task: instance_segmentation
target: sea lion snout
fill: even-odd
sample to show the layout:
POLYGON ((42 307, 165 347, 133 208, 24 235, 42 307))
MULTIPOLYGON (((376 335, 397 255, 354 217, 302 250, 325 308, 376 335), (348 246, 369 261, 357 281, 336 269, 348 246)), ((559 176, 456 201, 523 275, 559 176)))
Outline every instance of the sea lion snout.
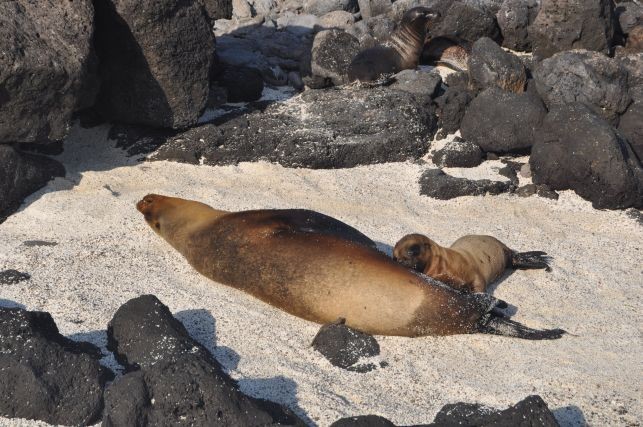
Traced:
POLYGON ((161 203, 164 199, 168 199, 167 197, 155 194, 148 194, 139 201, 136 205, 137 210, 143 214, 146 221, 155 228, 158 229, 160 228, 160 224, 158 220, 158 212, 160 208, 161 203))
POLYGON ((404 14, 402 22, 410 22, 414 21, 418 19, 426 20, 428 21, 437 19, 441 16, 439 12, 425 7, 416 7, 409 10, 404 14))

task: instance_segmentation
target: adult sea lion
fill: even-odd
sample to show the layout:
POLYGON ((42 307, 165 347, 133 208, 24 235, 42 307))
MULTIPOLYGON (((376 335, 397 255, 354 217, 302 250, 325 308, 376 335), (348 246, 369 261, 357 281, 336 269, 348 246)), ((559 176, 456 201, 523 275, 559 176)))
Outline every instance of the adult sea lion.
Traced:
POLYGON ((557 339, 565 332, 561 330, 534 330, 504 318, 496 309, 502 302, 486 294, 464 294, 404 267, 373 248, 372 241, 355 229, 330 217, 309 210, 258 210, 231 212, 217 210, 199 202, 151 194, 138 201, 137 207, 153 230, 180 252, 197 271, 213 280, 246 292, 282 310, 310 321, 326 324, 344 317, 348 326, 372 334, 410 336, 463 334, 479 332, 512 336, 530 339, 557 339))
POLYGON ((545 252, 537 251, 519 253, 511 249, 494 237, 483 235, 469 235, 459 238, 448 248, 441 246, 426 236, 419 234, 410 234, 405 236, 396 243, 393 252, 393 258, 404 266, 420 272, 460 290, 472 292, 484 292, 489 284, 499 278, 507 268, 526 269, 549 269, 548 260, 545 252))
POLYGON ((360 51, 353 59, 348 69, 348 75, 349 81, 356 81, 367 82, 374 81, 385 75, 394 74, 405 69, 413 69, 417 67, 423 49, 429 22, 438 17, 440 14, 424 7, 416 7, 409 10, 403 15, 400 25, 393 33, 387 44, 373 47, 360 51))

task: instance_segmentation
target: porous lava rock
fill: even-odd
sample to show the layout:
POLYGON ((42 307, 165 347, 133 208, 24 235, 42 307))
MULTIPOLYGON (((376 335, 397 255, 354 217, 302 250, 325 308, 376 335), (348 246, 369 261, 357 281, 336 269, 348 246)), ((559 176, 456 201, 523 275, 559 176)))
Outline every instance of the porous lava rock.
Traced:
POLYGON ((210 22, 213 26, 215 20, 222 19, 230 19, 232 16, 232 0, 198 0, 203 6, 206 12, 210 22))
POLYGON ((474 42, 482 37, 488 37, 494 40, 500 40, 500 31, 494 13, 473 2, 446 0, 439 0, 431 3, 431 7, 440 13, 440 16, 429 29, 429 33, 430 37, 446 36, 458 38, 467 41, 474 42))
POLYGON ((317 77, 328 81, 335 85, 340 85, 348 82, 348 68, 352 60, 360 49, 359 41, 354 37, 344 31, 335 29, 321 31, 316 34, 312 46, 310 68, 311 74, 317 77))
POLYGON ((357 12, 359 8, 357 0, 303 0, 303 11, 308 14, 312 14, 321 17, 327 14, 340 11, 342 12, 353 13, 357 12))
POLYGON ((42 156, 18 152, 12 145, 0 144, 0 224, 4 220, 19 207, 25 197, 42 187, 51 179, 56 176, 65 176, 65 168, 55 160, 42 156))
POLYGON ((415 95, 419 99, 429 102, 440 90, 442 81, 441 76, 435 72, 428 72, 420 70, 407 69, 401 71, 393 76, 393 82, 388 86, 392 89, 404 91, 415 95))
POLYGON ((643 161, 643 84, 630 90, 633 101, 625 113, 620 117, 618 130, 628 141, 637 155, 639 160, 643 161))
POLYGON ((469 104, 461 124, 461 130, 463 138, 476 144, 485 152, 503 153, 518 153, 526 151, 533 145, 535 136, 547 111, 541 100, 537 97, 527 92, 518 94, 491 87, 482 92, 469 104))
POLYGON ((322 326, 312 342, 312 347, 326 358, 333 365, 350 371, 363 372, 369 372, 377 367, 372 363, 360 363, 360 359, 377 356, 380 354, 380 348, 376 339, 372 336, 353 329, 344 324, 344 319, 341 319, 337 322, 322 326))
POLYGON ((239 162, 262 160, 276 162, 289 167, 330 168, 352 167, 358 165, 417 159, 426 153, 436 128, 436 119, 431 106, 417 100, 415 96, 407 92, 381 87, 367 89, 361 88, 341 88, 325 90, 309 90, 282 103, 260 104, 256 109, 227 120, 217 126, 210 124, 194 128, 170 138, 150 156, 150 160, 174 160, 196 164, 201 162, 212 165, 235 164, 239 162))
POLYGON ((106 382, 113 377, 111 371, 101 366, 98 361, 102 355, 99 349, 90 343, 72 341, 60 335, 50 313, 29 311, 19 308, 0 308, 0 364, 2 371, 0 378, 0 416, 10 418, 20 418, 40 420, 51 424, 72 425, 88 425, 97 421, 100 417, 103 407, 103 390, 106 382))
POLYGON ((436 115, 438 118, 438 126, 440 129, 438 137, 442 137, 454 133, 460 129, 462 120, 468 106, 475 96, 467 88, 453 87, 449 87, 445 92, 434 100, 436 107, 436 115))
POLYGON ((397 427, 392 422, 385 418, 380 416, 374 415, 366 415, 362 416, 350 417, 343 418, 332 423, 330 427, 397 427))
POLYGON ((214 37, 202 4, 192 0, 161 0, 154 2, 134 0, 96 0, 96 47, 99 58, 102 82, 97 104, 101 112, 109 119, 125 123, 180 129, 195 124, 206 104, 214 52, 214 37))
MULTIPOLYGON (((248 67, 237 67, 225 66, 222 75, 217 79, 220 85, 226 88, 226 102, 236 103, 239 102, 248 102, 255 101, 261 98, 264 87, 264 82, 261 74, 258 70, 248 67)), ((211 89, 208 102, 210 103, 212 100, 213 91, 211 89)))
POLYGON ((511 191, 515 188, 511 182, 505 181, 494 181, 486 179, 478 180, 472 180, 450 176, 439 169, 427 169, 421 176, 419 180, 420 188, 420 194, 425 195, 440 200, 449 200, 458 197, 483 195, 488 194, 495 195, 511 191))
POLYGON ((607 54, 611 53, 615 31, 615 19, 612 0, 542 0, 542 4, 534 21, 528 29, 534 55, 541 59, 547 58, 558 52, 574 49, 583 49, 601 52, 607 54))
POLYGON ((559 53, 541 62, 534 72, 534 77, 536 88, 549 110, 556 104, 578 102, 584 103, 595 112, 614 124, 618 123, 618 115, 624 112, 630 103, 631 99, 628 93, 628 72, 619 61, 608 57, 602 53, 583 50, 574 50, 559 53))
POLYGON ((547 114, 537 135, 530 159, 533 183, 538 184, 547 184, 554 190, 572 189, 582 197, 590 201, 595 208, 618 209, 632 207, 639 208, 643 207, 643 169, 639 160, 626 140, 607 122, 582 103, 575 103, 564 105, 557 105, 547 114))
POLYGON ((144 295, 129 301, 118 309, 108 327, 108 346, 115 354, 118 361, 131 371, 114 382, 105 392, 105 412, 102 425, 113 426, 165 425, 171 424, 202 425, 232 425, 255 426, 274 425, 278 423, 303 426, 303 422, 289 411, 274 404, 268 404, 241 394, 235 381, 228 376, 207 349, 190 337, 184 326, 174 318, 168 308, 153 295, 144 295))
POLYGON ((500 28, 503 39, 502 45, 507 48, 519 51, 530 51, 532 47, 528 34, 528 28, 536 18, 540 5, 540 0, 505 0, 502 4, 496 16, 498 24, 500 28))
POLYGON ((64 1, 52 0, 32 1, 26 0, 0 1, 0 143, 29 142, 46 142, 50 140, 62 140, 68 133, 73 112, 92 105, 98 86, 95 70, 96 61, 91 42, 94 30, 94 10, 91 0, 64 1))
POLYGON ((518 188, 515 192, 515 194, 521 197, 529 197, 533 195, 538 195, 538 196, 555 200, 559 199, 559 194, 549 188, 549 186, 541 184, 528 184, 518 188))
POLYGON ((525 67, 520 59, 515 55, 505 51, 496 43, 487 37, 483 37, 474 43, 467 62, 470 81, 473 86, 479 89, 483 89, 495 86, 508 91, 519 93, 523 92, 526 86, 527 76, 525 67))
POLYGON ((440 167, 474 167, 480 165, 483 159, 483 153, 479 146, 469 141, 450 141, 442 148, 433 154, 433 163, 440 167))
POLYGON ((29 280, 31 276, 27 273, 23 272, 13 269, 4 270, 0 271, 0 285, 11 285, 19 283, 23 281, 29 280))

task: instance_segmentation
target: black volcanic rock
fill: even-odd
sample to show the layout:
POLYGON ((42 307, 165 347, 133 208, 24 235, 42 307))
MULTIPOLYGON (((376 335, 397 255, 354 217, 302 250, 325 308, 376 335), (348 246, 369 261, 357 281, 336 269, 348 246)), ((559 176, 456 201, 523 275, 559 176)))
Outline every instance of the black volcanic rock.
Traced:
POLYGON ((376 339, 372 336, 353 329, 345 325, 342 318, 341 321, 334 323, 322 326, 312 342, 312 347, 323 355, 329 362, 335 366, 352 371, 361 372, 367 372, 372 370, 376 367, 373 363, 359 364, 360 359, 370 357, 376 356, 380 354, 380 348, 376 339))
POLYGON ((197 164, 202 160, 205 164, 216 165, 235 164, 242 161, 266 160, 291 167, 335 168, 420 158, 427 151, 429 142, 435 133, 436 119, 431 106, 407 92, 383 87, 369 89, 351 88, 320 90, 308 90, 284 103, 262 104, 257 109, 226 120, 218 126, 210 124, 194 128, 172 137, 149 157, 153 160, 175 160, 197 164))
POLYGON ((25 197, 42 187, 55 176, 65 176, 65 169, 59 162, 46 157, 18 152, 12 146, 0 144, 0 224, 4 220, 19 207, 25 197))
MULTIPOLYGON (((316 34, 313 42, 310 59, 310 72, 315 78, 325 80, 337 86, 348 82, 348 68, 352 60, 360 50, 360 45, 358 40, 353 36, 341 30, 333 29, 321 31, 316 34)), ((303 81, 308 84, 310 77, 306 76, 303 81)))
POLYGON ((330 427, 397 427, 392 422, 385 418, 380 416, 374 415, 366 415, 362 416, 350 417, 343 418, 332 423, 330 427))
POLYGON ((192 425, 227 425, 260 426, 273 425, 279 422, 300 426, 305 425, 294 414, 278 405, 251 398, 241 393, 235 381, 231 379, 205 347, 190 337, 183 324, 174 318, 168 308, 153 295, 145 295, 129 301, 118 309, 108 326, 108 347, 113 351, 118 361, 131 371, 114 382, 105 392, 105 412, 102 425, 109 426, 171 425, 179 424, 192 425))
POLYGON ((213 24, 215 20, 222 19, 231 19, 233 7, 232 6, 232 0, 198 0, 203 6, 211 23, 213 24))
POLYGON ((32 312, 17 308, 0 308, 0 364, 2 371, 0 378, 0 416, 41 420, 51 424, 74 425, 87 425, 96 422, 100 417, 103 406, 103 389, 106 381, 113 377, 112 372, 101 366, 97 361, 102 355, 98 348, 89 343, 75 342, 60 335, 50 314, 43 312, 32 312))
POLYGON ((461 130, 463 138, 476 144, 485 152, 501 153, 526 151, 533 145, 535 136, 547 111, 539 98, 527 92, 519 94, 504 91, 497 88, 489 88, 482 92, 469 104, 461 124, 461 130))
POLYGON ((441 200, 447 200, 462 196, 481 195, 490 194, 494 195, 512 191, 514 187, 513 183, 500 181, 492 181, 487 179, 479 180, 470 180, 463 178, 459 178, 448 175, 439 169, 427 169, 421 176, 419 180, 420 188, 420 194, 441 200))
POLYGON ((435 99, 436 109, 436 114, 438 121, 439 132, 441 137, 454 133, 461 128, 461 123, 469 104, 474 98, 473 94, 467 89, 456 87, 449 87, 444 93, 435 99))
POLYGON ((99 58, 102 82, 97 104, 101 112, 111 120, 127 123, 179 129, 195 124, 208 99, 209 82, 214 52, 214 37, 203 6, 194 0, 162 0, 151 2, 136 0, 96 0, 96 47, 99 58))
POLYGON ((628 73, 620 61, 608 57, 601 53, 582 50, 577 50, 559 53, 541 62, 534 72, 535 87, 550 110, 554 105, 575 102, 580 102, 585 104, 598 114, 602 116, 613 124, 617 123, 617 116, 625 111, 631 100, 628 91, 628 73))
POLYGON ((471 84, 478 89, 483 89, 491 87, 498 87, 507 91, 518 93, 524 92, 527 79, 526 69, 521 60, 515 55, 509 52, 504 51, 499 45, 489 38, 483 37, 474 43, 470 54, 468 58, 468 70, 471 84))
POLYGON ((628 141, 637 155, 639 160, 643 161, 643 85, 635 87, 630 91, 633 101, 624 114, 620 117, 618 130, 628 141))
POLYGON ((432 2, 431 7, 440 13, 441 17, 436 20, 434 24, 430 26, 429 33, 431 37, 445 36, 454 37, 470 42, 474 42, 482 37, 488 37, 494 40, 500 40, 500 30, 496 21, 494 13, 472 2, 445 0, 432 2))
POLYGON ((27 273, 21 272, 17 270, 13 269, 4 270, 0 271, 0 285, 10 285, 19 283, 23 281, 29 280, 31 276, 27 273))
POLYGON ((502 5, 496 16, 503 38, 503 46, 507 48, 519 51, 531 51, 531 42, 528 36, 528 28, 536 18, 540 5, 540 0, 505 0, 502 5))
POLYGON ((479 146, 474 143, 467 141, 451 141, 445 145, 442 149, 436 151, 433 155, 433 163, 440 167, 474 167, 480 165, 483 159, 483 153, 479 146))
POLYGON ((583 49, 601 52, 607 54, 612 51, 616 23, 612 0, 543 0, 540 9, 533 23, 528 29, 529 37, 531 41, 534 55, 541 59, 547 58, 558 52, 573 49, 583 49))
POLYGON ((252 68, 246 67, 239 67, 225 66, 223 73, 218 80, 221 86, 226 87, 226 102, 234 103, 241 102, 248 102, 255 101, 261 98, 264 87, 264 83, 263 78, 260 72, 252 68))
POLYGON ((73 112, 92 105, 99 86, 94 67, 96 63, 91 41, 94 30, 93 20, 94 12, 91 0, 64 1, 52 0, 33 1, 24 0, 0 2, 0 79, 0 143, 31 142, 46 142, 50 140, 62 140, 68 133, 73 112))
POLYGON ((643 169, 639 160, 626 140, 608 123, 583 104, 556 105, 547 115, 537 136, 529 160, 534 184, 547 184, 554 190, 572 189, 583 198, 590 200, 595 208, 618 209, 632 207, 643 208, 643 169))

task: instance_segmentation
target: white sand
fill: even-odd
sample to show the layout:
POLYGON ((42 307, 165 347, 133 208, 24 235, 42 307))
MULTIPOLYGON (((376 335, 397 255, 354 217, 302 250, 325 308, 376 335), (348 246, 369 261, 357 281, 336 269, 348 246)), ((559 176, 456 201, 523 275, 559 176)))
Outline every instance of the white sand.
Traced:
MULTIPOLYGON (((107 127, 91 130, 74 129, 60 158, 67 168, 67 178, 59 178, 25 201, 20 211, 0 226, 0 269, 14 268, 32 274, 30 281, 0 287, 0 303, 51 312, 62 334, 105 346, 107 323, 121 304, 141 294, 156 294, 186 325, 189 331, 213 352, 246 393, 285 404, 311 423, 326 426, 344 415, 379 414, 398 424, 429 423, 443 404, 461 401, 476 402, 503 408, 531 394, 540 394, 564 425, 634 425, 642 420, 641 395, 642 366, 641 322, 643 228, 621 211, 598 211, 571 192, 563 192, 559 201, 509 196, 469 197, 440 202, 420 195, 417 180, 423 167, 409 162, 336 170, 286 169, 266 162, 225 167, 192 166, 166 162, 136 163, 106 141, 107 127), (320 326, 288 315, 234 289, 210 281, 193 271, 179 254, 149 229, 133 204, 149 192, 200 200, 222 209, 237 210, 256 208, 308 208, 326 213, 351 224, 384 245, 392 245, 407 232, 423 232, 446 245, 467 232, 491 234, 519 250, 545 250, 554 257, 553 271, 518 271, 504 279, 493 294, 518 307, 514 319, 533 327, 561 327, 574 334, 555 341, 529 341, 485 335, 416 338, 378 337, 388 367, 365 374, 352 373, 336 368, 308 346, 320 326), (25 247, 25 240, 55 241, 58 246, 25 247)), ((37 423, 2 419, 1 425, 31 425, 37 423)), ((116 368, 111 357, 102 362, 116 368)))

